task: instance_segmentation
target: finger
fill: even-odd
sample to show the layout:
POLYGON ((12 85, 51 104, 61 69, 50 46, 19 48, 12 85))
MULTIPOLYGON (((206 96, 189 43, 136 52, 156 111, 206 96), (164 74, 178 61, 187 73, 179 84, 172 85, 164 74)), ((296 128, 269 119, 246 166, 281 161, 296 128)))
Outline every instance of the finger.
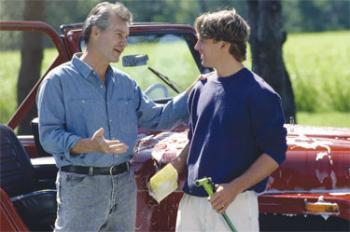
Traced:
POLYGON ((212 207, 216 210, 220 210, 221 209, 226 205, 222 202, 214 202, 216 203, 212 203, 212 207))
POLYGON ((109 148, 112 154, 113 153, 123 153, 127 151, 128 150, 128 146, 124 144, 116 144, 118 145, 113 145, 109 146, 109 148))
POLYGON ((101 147, 104 153, 122 153, 127 151, 128 147, 128 146, 122 143, 108 144, 105 142, 102 145, 101 143, 101 147))
POLYGON ((226 208, 226 205, 221 203, 222 204, 212 205, 212 208, 219 213, 221 213, 225 212, 226 208))
POLYGON ((109 145, 120 144, 124 144, 122 143, 118 140, 105 140, 106 144, 109 145))
POLYGON ((100 145, 98 146, 103 146, 104 142, 104 130, 105 129, 101 128, 99 129, 93 134, 92 139, 93 141, 98 142, 96 143, 100 145))
POLYGON ((214 199, 214 194, 213 197, 211 200, 211 204, 213 208, 217 211, 221 211, 223 207, 224 208, 227 204, 228 203, 224 203, 226 202, 220 197, 217 195, 214 199))
POLYGON ((227 206, 223 205, 217 210, 218 213, 223 214, 226 210, 227 206))
POLYGON ((103 137, 104 135, 104 128, 99 128, 94 134, 93 136, 96 137, 103 137))
POLYGON ((218 212, 224 212, 227 207, 228 204, 224 202, 221 198, 220 200, 216 200, 216 201, 211 203, 213 208, 214 209, 218 212))
POLYGON ((122 143, 120 143, 116 144, 109 145, 107 146, 111 149, 126 149, 129 147, 127 145, 122 143))
POLYGON ((215 205, 219 204, 222 200, 220 199, 220 195, 216 192, 217 193, 213 193, 215 194, 211 196, 210 199, 211 204, 215 205))
POLYGON ((204 75, 199 75, 197 79, 198 80, 205 80, 208 78, 204 75))

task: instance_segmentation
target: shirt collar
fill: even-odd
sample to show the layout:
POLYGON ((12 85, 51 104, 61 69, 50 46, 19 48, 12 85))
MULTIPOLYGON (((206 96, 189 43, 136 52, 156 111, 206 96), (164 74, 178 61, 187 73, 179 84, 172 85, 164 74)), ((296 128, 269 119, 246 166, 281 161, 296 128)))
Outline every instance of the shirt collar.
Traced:
MULTIPOLYGON (((79 58, 82 56, 82 52, 81 52, 73 54, 72 63, 83 77, 87 79, 90 75, 91 77, 91 73, 95 73, 94 69, 88 64, 86 63, 82 60, 79 58)), ((106 72, 106 78, 107 80, 111 77, 109 76, 113 76, 113 71, 110 65, 109 65, 106 72)))
POLYGON ((74 54, 72 59, 72 63, 83 77, 86 78, 88 78, 90 76, 91 72, 94 72, 93 68, 89 65, 80 59, 80 58, 82 54, 80 51, 80 53, 76 53, 74 54))

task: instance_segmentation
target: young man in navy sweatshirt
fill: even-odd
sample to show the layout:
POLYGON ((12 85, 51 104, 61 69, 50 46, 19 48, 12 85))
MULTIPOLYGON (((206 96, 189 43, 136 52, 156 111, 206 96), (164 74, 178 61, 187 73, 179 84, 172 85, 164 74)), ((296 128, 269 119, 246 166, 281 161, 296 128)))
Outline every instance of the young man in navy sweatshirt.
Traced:
POLYGON ((177 159, 171 162, 179 173, 187 169, 187 175, 184 187, 184 195, 180 203, 178 211, 176 231, 230 231, 221 215, 225 210, 238 231, 259 231, 257 194, 265 190, 267 178, 284 160, 287 147, 286 142, 286 134, 280 96, 260 77, 245 67, 242 62, 246 57, 246 44, 248 40, 250 28, 244 19, 233 10, 224 10, 216 12, 203 14, 196 19, 195 24, 198 40, 195 49, 200 53, 203 66, 213 68, 213 72, 206 75, 205 79, 198 82, 194 87, 189 97, 188 105, 190 114, 189 127, 189 143, 177 159), (195 186, 195 181, 204 177, 211 177, 216 186, 216 193, 208 199, 204 188, 195 186))

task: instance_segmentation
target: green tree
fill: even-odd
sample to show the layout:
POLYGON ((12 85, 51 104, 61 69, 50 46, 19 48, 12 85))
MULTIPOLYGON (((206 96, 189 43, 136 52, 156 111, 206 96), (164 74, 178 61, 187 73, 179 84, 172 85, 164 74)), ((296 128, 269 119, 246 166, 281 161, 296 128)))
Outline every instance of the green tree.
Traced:
MULTIPOLYGON (((23 33, 23 37, 21 51, 21 65, 18 78, 17 85, 17 105, 21 104, 24 99, 28 94, 32 87, 32 83, 34 83, 41 77, 40 73, 43 56, 43 46, 42 37, 41 33, 27 31, 23 33)), ((43 21, 45 18, 44 12, 45 6, 45 0, 26 0, 24 9, 23 18, 25 20, 36 20, 43 21)), ((37 114, 36 110, 32 109, 21 122, 18 130, 18 134, 31 134, 30 120, 37 114)))
POLYGON ((282 3, 278 0, 263 1, 257 0, 248 1, 249 17, 249 21, 251 28, 251 34, 250 41, 252 56, 252 65, 253 71, 262 76, 281 96, 285 117, 287 120, 291 117, 295 118, 296 112, 294 99, 294 95, 289 76, 284 63, 283 56, 283 44, 286 39, 286 33, 283 29, 282 14, 282 3))
POLYGON ((282 1, 283 9, 283 18, 285 22, 286 28, 289 32, 312 31, 340 30, 349 29, 350 27, 350 0, 335 0, 331 1, 327 0, 286 0, 282 1))

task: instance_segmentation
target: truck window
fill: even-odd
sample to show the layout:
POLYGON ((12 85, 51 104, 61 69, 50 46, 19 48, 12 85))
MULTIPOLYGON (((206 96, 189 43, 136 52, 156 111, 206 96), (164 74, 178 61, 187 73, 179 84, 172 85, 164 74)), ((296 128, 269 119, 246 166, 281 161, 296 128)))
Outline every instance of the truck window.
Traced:
POLYGON ((151 99, 156 100, 172 97, 177 95, 177 91, 180 92, 184 91, 198 76, 200 72, 189 47, 184 35, 166 33, 164 34, 142 35, 133 35, 129 37, 128 44, 119 62, 113 65, 118 68, 127 73, 134 79, 135 79, 141 88, 151 99), (125 58, 129 57, 134 58, 139 58, 143 59, 143 62, 136 64, 125 64, 125 58), (166 79, 168 79, 165 82, 159 75, 166 79))

